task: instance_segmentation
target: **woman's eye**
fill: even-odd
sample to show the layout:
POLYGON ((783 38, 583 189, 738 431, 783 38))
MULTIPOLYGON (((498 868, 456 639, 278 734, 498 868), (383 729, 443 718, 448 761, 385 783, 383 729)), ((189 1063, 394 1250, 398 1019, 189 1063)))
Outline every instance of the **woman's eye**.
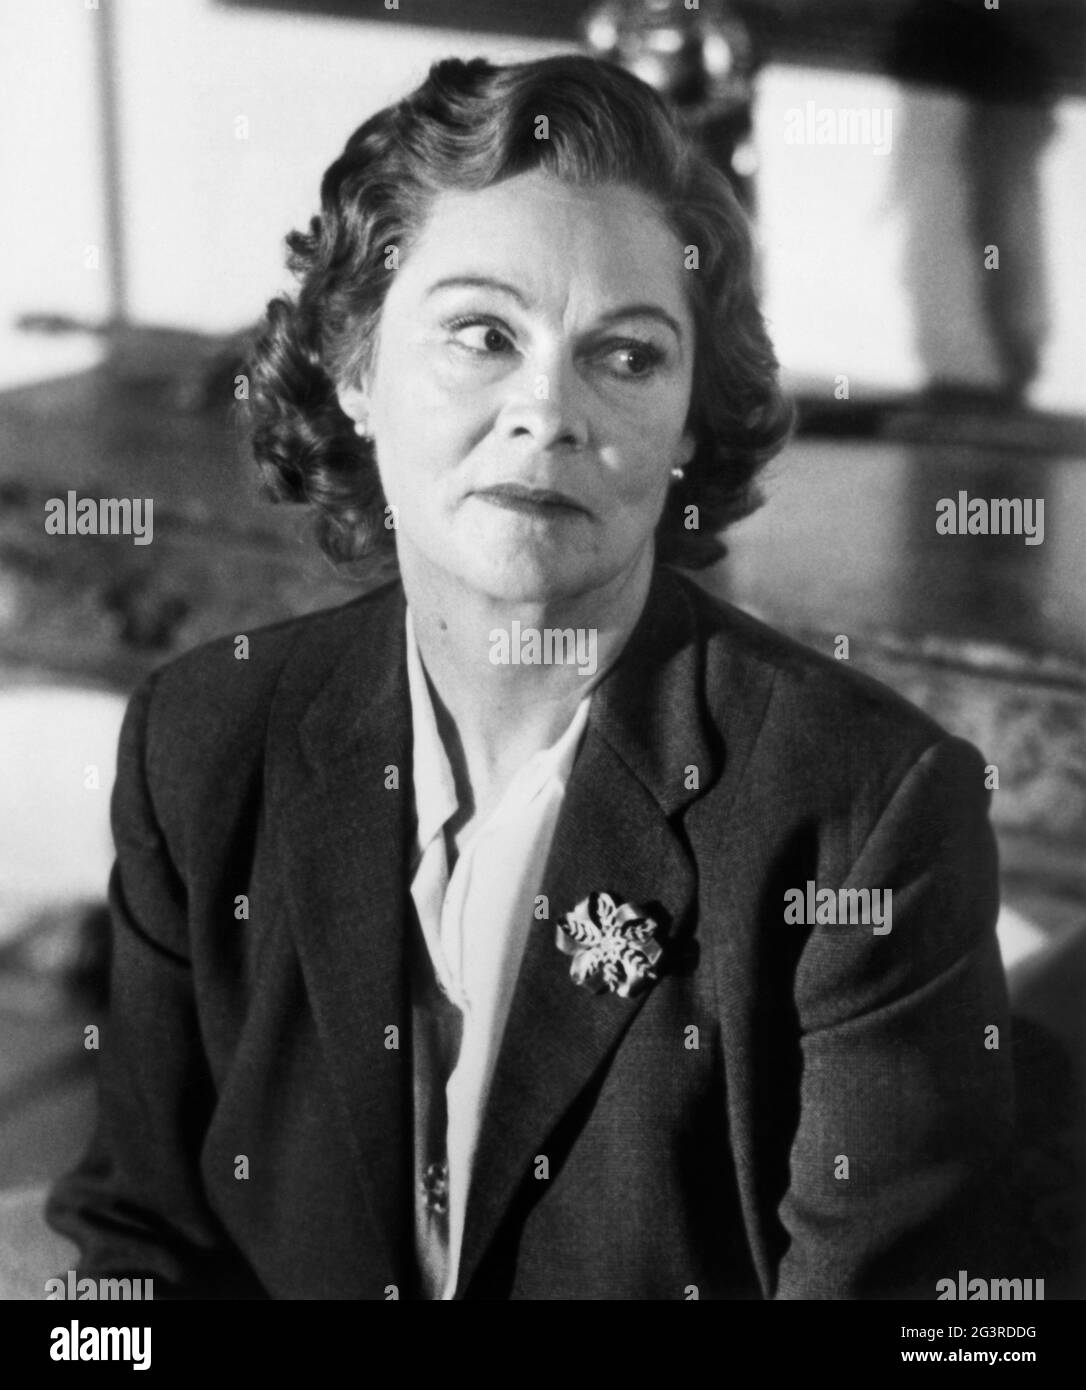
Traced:
POLYGON ((466 317, 451 321, 447 327, 458 345, 480 355, 495 355, 506 352, 513 346, 506 332, 489 319, 474 317, 466 317))
POLYGON ((663 351, 650 342, 631 341, 618 344, 610 349, 608 356, 616 365, 616 375, 628 379, 649 376, 665 357, 663 351))

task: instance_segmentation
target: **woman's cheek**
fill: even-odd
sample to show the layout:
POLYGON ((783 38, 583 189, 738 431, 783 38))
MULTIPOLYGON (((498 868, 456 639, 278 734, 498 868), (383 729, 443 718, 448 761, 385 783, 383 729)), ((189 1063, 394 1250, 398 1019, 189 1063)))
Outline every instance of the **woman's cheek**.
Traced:
POLYGON ((655 504, 666 487, 669 472, 667 461, 671 436, 646 428, 645 432, 629 443, 623 453, 624 465, 619 470, 623 500, 633 506, 655 504))

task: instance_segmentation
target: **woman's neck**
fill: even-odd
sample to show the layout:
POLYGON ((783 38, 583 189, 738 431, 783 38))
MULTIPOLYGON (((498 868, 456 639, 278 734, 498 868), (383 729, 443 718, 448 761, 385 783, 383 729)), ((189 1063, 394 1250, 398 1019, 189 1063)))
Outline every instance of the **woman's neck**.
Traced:
POLYGON ((401 552, 400 567, 419 651, 428 677, 439 729, 464 806, 467 792, 478 810, 496 797, 515 771, 534 753, 553 744, 567 728, 578 705, 617 659, 642 612, 651 580, 653 558, 651 549, 628 571, 601 588, 561 600, 518 602, 487 597, 401 552))

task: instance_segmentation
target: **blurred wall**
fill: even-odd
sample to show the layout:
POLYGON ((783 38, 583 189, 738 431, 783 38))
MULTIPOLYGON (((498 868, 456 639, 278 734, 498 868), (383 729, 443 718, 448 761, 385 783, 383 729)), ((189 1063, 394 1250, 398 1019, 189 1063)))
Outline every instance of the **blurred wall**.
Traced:
POLYGON ((771 66, 762 76, 757 121, 761 234, 765 250, 765 305, 780 358, 792 371, 830 376, 847 373, 855 386, 913 388, 924 384, 932 370, 950 371, 976 387, 998 384, 998 373, 980 302, 984 276, 1021 273, 1014 256, 1042 265, 1036 299, 1046 321, 1041 364, 1027 401, 1041 408, 1086 412, 1086 349, 1081 234, 1086 225, 1086 100, 1062 100, 1053 111, 1051 134, 1029 145, 1032 110, 1010 108, 992 115, 990 140, 1010 144, 996 114, 1022 135, 1021 168, 1013 164, 1020 151, 1009 149, 1010 180, 1036 178, 1038 239, 1025 228, 1017 249, 1006 241, 1007 224, 988 232, 983 214, 971 226, 961 148, 971 103, 946 91, 898 84, 880 77, 771 66), (812 104, 816 110, 847 108, 892 112, 888 155, 868 147, 787 143, 787 114, 812 104), (984 245, 1001 242, 1002 270, 984 269, 984 245), (1035 171, 1025 169, 1027 148, 1037 155, 1035 171))
POLYGON ((13 321, 20 312, 49 308, 96 321, 108 311, 108 284, 104 273, 86 268, 86 246, 101 246, 105 237, 104 176, 97 108, 93 16, 73 0, 42 0, 33 4, 6 3, 0 13, 0 183, 0 247, 5 272, 0 275, 0 387, 92 365, 100 353, 99 343, 86 339, 45 340, 17 332, 13 321))

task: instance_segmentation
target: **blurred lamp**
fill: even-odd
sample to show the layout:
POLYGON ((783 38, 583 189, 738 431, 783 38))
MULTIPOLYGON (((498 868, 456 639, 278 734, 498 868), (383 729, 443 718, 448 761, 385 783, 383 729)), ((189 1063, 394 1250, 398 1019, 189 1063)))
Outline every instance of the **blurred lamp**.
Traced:
POLYGON ((712 160, 726 173, 744 204, 752 210, 756 161, 752 137, 753 82, 757 66, 750 30, 733 6, 720 0, 622 0, 603 0, 589 8, 581 23, 583 37, 594 55, 628 69, 654 88, 677 109, 685 125, 712 160))

